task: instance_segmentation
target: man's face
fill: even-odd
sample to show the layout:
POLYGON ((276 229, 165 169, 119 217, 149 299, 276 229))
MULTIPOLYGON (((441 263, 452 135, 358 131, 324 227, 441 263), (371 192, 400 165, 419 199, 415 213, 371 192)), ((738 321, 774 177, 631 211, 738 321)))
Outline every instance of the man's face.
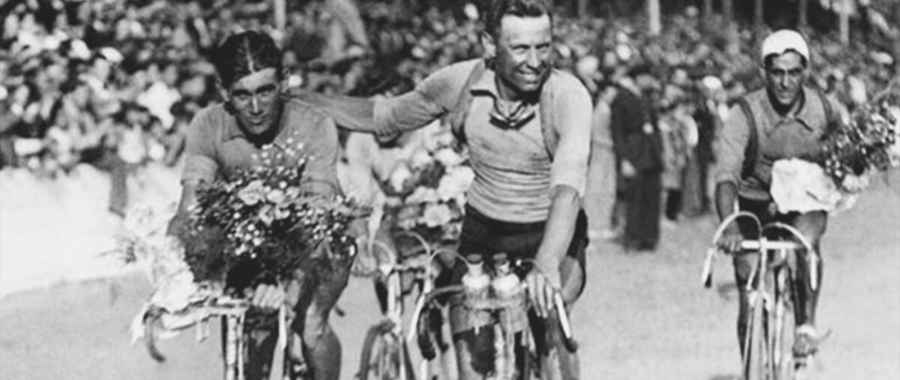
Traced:
POLYGON ((787 107, 793 105, 798 98, 803 85, 805 82, 807 69, 803 64, 802 58, 799 54, 792 52, 788 52, 778 56, 771 60, 771 64, 765 68, 765 74, 767 90, 771 96, 780 106, 787 107))
POLYGON ((487 40, 489 48, 494 47, 496 52, 495 69, 501 80, 501 96, 516 97, 533 93, 538 90, 550 72, 552 51, 552 42, 551 21, 548 15, 537 17, 529 17, 507 16, 503 17, 495 41, 490 36, 487 40))
POLYGON ((228 102, 232 105, 239 123, 243 130, 250 135, 257 136, 264 134, 276 126, 279 120, 280 108, 279 94, 280 90, 279 78, 274 68, 267 68, 241 78, 228 89, 228 102))

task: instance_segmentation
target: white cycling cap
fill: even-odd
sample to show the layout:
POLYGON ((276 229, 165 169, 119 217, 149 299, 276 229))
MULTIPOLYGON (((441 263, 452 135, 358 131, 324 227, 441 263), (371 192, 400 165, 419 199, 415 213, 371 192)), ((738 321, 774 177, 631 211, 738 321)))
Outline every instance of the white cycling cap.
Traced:
POLYGON ((763 41, 761 58, 764 60, 768 56, 773 54, 780 55, 789 51, 793 51, 799 54, 808 62, 809 60, 809 49, 805 40, 801 34, 793 30, 783 29, 772 33, 763 41))

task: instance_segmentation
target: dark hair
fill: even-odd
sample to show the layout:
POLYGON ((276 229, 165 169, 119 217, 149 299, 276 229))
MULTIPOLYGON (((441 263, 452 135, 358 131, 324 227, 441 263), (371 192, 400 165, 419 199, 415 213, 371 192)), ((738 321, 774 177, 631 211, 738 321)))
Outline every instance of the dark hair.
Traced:
MULTIPOLYGON (((781 54, 772 53, 764 57, 764 67, 768 69, 772 64, 775 58, 781 55, 781 54)), ((808 63, 806 58, 796 50, 792 49, 786 49, 782 54, 789 52, 792 52, 798 55, 804 68, 808 67, 808 63)))
POLYGON ((282 54, 271 37, 261 32, 253 31, 248 31, 229 36, 216 50, 213 55, 213 63, 222 82, 223 87, 228 88, 241 78, 267 68, 274 68, 280 79, 282 75, 282 54))
POLYGON ((538 17, 546 15, 552 19, 552 6, 547 0, 493 0, 486 6, 485 21, 485 32, 490 35, 496 37, 499 30, 502 19, 506 16, 529 17, 538 17))

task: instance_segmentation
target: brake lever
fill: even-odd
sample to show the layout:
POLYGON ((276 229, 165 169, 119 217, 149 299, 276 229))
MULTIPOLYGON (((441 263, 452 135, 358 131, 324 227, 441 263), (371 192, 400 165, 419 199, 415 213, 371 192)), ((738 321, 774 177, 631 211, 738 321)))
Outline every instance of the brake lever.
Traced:
POLYGON ((562 296, 559 292, 556 292, 554 296, 554 303, 562 332, 564 340, 564 344, 569 351, 574 353, 578 350, 578 345, 573 333, 570 321, 563 301, 562 296))
POLYGON ((702 270, 701 277, 701 282, 705 288, 710 288, 712 285, 713 269, 713 265, 717 251, 718 251, 716 247, 710 247, 707 251, 702 270))

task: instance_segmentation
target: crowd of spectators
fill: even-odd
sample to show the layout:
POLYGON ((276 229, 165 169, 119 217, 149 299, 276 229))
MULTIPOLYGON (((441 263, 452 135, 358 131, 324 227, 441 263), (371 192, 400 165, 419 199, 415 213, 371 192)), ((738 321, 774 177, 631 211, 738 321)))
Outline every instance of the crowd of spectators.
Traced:
MULTIPOLYGON (((399 1, 364 1, 360 9, 369 41, 363 47, 334 32, 335 19, 321 2, 311 1, 291 5, 284 33, 273 30, 271 2, 255 1, 94 0, 90 1, 18 0, 3 5, 3 28, 0 37, 0 165, 26 167, 39 174, 56 175, 84 162, 103 168, 126 168, 152 161, 175 165, 183 149, 184 131, 194 113, 217 97, 213 68, 205 57, 222 37, 242 28, 270 30, 286 49, 285 64, 293 73, 290 83, 324 92, 369 95, 405 91, 426 75, 449 63, 480 55, 477 7, 468 3, 454 9, 431 7, 420 13, 402 9, 399 1)), ((673 110, 680 104, 710 104, 720 114, 731 99, 758 85, 754 32, 729 25, 719 18, 702 16, 692 7, 682 13, 668 16, 663 35, 650 37, 640 19, 556 18, 559 66, 577 74, 595 94, 636 64, 651 64, 660 84, 660 109, 673 110)), ((841 45, 829 35, 813 35, 812 39, 814 83, 852 110, 897 75, 897 60, 888 53, 841 45)))

